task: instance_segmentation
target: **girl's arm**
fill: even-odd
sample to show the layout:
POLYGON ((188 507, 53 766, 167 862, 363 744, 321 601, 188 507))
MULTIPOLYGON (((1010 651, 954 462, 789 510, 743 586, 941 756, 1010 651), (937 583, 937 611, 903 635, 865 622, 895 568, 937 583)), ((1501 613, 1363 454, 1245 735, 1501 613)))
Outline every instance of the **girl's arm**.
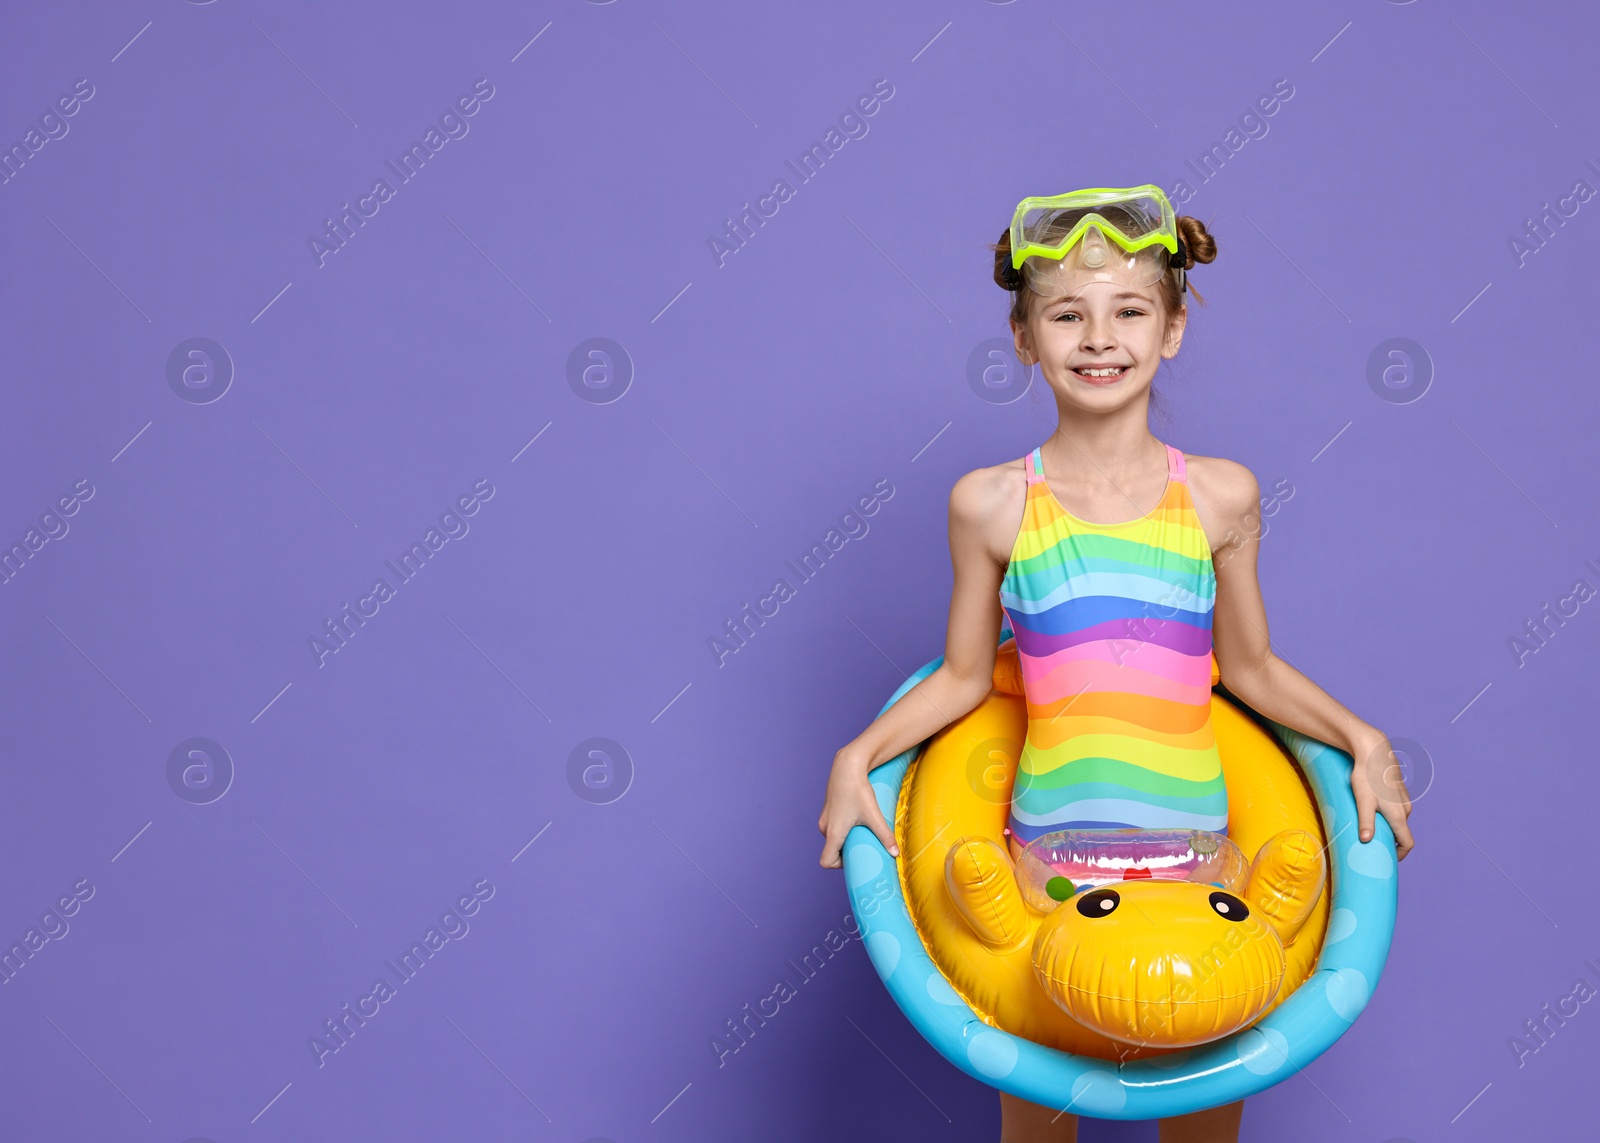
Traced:
POLYGON ((1196 507, 1206 506, 1208 531, 1222 539, 1212 552, 1217 588, 1213 620, 1213 644, 1224 686, 1263 716, 1346 751, 1354 760, 1351 783, 1358 810, 1360 840, 1365 843, 1373 837, 1375 812, 1382 812, 1395 834, 1398 858, 1403 859, 1415 843, 1406 821, 1412 805, 1386 735, 1361 719, 1272 651, 1265 609, 1257 576, 1261 524, 1258 483, 1248 469, 1231 461, 1203 457, 1196 507))
POLYGON ((899 856, 892 829, 880 810, 868 779, 868 771, 894 758, 976 707, 990 693, 1001 618, 999 591, 1005 568, 996 558, 996 522, 1021 517, 1021 481, 1003 467, 973 471, 956 482, 949 504, 949 539, 954 573, 944 663, 836 753, 818 826, 825 838, 820 861, 822 867, 839 868, 844 838, 855 824, 869 827, 892 856, 899 856))

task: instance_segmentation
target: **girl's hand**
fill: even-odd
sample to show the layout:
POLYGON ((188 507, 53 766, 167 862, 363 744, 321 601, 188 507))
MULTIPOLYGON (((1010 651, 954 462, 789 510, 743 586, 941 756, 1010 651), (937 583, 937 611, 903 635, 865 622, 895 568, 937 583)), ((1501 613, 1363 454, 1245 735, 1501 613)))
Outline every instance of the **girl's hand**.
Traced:
POLYGON ((1375 731, 1375 736, 1358 745, 1351 774, 1351 785, 1358 811, 1358 829, 1362 843, 1370 841, 1374 833, 1375 812, 1381 812, 1389 824, 1395 837, 1397 860, 1403 860, 1415 844, 1407 823, 1413 804, 1387 737, 1375 731))
POLYGON ((835 757, 818 826, 825 838, 820 861, 823 868, 842 868, 841 850, 849 830, 857 825, 867 825, 894 858, 899 855, 892 828, 883 816, 867 775, 867 768, 864 763, 841 750, 835 757))

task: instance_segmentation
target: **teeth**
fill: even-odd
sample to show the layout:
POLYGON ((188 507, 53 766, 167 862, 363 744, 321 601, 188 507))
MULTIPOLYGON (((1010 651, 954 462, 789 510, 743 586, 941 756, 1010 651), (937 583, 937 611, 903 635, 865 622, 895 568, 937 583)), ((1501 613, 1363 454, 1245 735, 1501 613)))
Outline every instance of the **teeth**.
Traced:
POLYGON ((1091 377, 1107 377, 1119 375, 1124 371, 1121 367, 1114 368, 1092 369, 1082 369, 1078 371, 1083 375, 1091 377))

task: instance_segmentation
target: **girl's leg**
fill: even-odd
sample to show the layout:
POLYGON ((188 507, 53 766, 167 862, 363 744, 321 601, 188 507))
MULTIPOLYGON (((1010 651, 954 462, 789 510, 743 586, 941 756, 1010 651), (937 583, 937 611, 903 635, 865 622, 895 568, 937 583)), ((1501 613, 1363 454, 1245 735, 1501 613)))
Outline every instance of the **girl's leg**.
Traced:
POLYGON ((1077 1143, 1077 1116, 1040 1105, 1000 1092, 1001 1112, 1001 1143, 1077 1143))
POLYGON ((1159 1120, 1159 1143, 1238 1143, 1243 1104, 1242 1100, 1237 1102, 1177 1117, 1159 1120))

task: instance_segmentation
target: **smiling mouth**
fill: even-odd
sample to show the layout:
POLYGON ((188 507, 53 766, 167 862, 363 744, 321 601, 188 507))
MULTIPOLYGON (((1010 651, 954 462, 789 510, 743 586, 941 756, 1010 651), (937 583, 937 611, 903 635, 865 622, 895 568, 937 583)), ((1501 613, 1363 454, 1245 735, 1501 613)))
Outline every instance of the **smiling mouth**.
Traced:
POLYGON ((1106 367, 1080 367, 1072 370, 1075 374, 1089 382, 1097 384, 1109 384, 1122 378, 1129 371, 1129 367, 1123 366, 1108 366, 1106 367))

